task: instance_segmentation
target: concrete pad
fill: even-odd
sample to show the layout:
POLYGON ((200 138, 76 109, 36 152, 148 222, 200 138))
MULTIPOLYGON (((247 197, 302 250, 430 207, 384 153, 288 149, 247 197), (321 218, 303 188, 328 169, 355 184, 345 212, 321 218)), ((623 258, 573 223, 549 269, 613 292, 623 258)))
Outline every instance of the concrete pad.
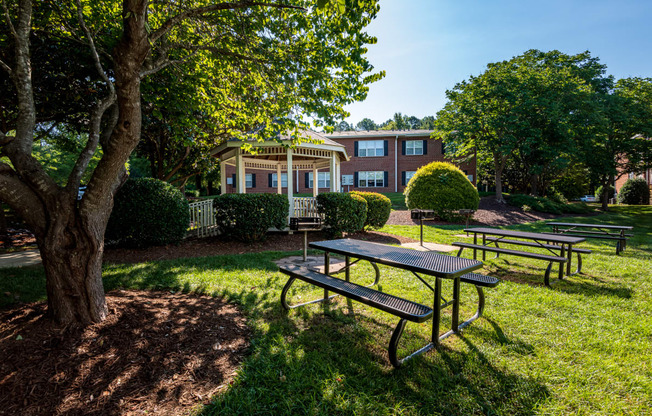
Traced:
MULTIPOLYGON (((296 265, 305 267, 309 269, 323 273, 324 271, 324 256, 307 256, 305 263, 302 256, 291 256, 274 261, 278 266, 287 265, 296 265)), ((341 259, 331 257, 329 269, 331 273, 336 272, 344 268, 345 262, 341 259)))
POLYGON ((39 250, 27 250, 25 251, 19 251, 11 253, 5 254, 0 255, 0 268, 20 267, 36 265, 40 264, 42 260, 41 259, 39 250))
POLYGON ((420 251, 429 251, 446 252, 450 252, 457 251, 458 248, 450 245, 424 242, 424 245, 422 246, 417 242, 413 243, 407 243, 400 245, 403 247, 413 249, 420 251))

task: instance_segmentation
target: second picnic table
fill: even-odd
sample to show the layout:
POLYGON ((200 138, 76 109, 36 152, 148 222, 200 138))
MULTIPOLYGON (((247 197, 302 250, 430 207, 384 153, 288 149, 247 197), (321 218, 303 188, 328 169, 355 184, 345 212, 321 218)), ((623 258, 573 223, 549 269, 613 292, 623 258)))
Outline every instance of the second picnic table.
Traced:
POLYGON ((575 236, 587 238, 617 240, 616 247, 616 254, 618 254, 626 248, 626 239, 632 234, 626 234, 625 231, 633 230, 633 226, 597 224, 576 223, 550 222, 546 225, 553 226, 553 234, 563 234, 569 236, 575 236))
MULTIPOLYGON (((564 263, 566 263, 566 275, 571 276, 572 255, 578 251, 574 246, 585 241, 585 237, 568 236, 562 235, 519 231, 485 227, 463 229, 468 233, 473 233, 473 244, 461 243, 453 243, 453 245, 463 248, 469 248, 474 250, 473 258, 477 259, 477 250, 483 251, 483 261, 486 255, 485 251, 535 258, 552 262, 546 272, 545 279, 548 286, 548 276, 553 262, 559 262, 559 278, 562 278, 564 263), (526 246, 545 249, 554 255, 539 254, 499 248, 497 243, 526 246), (482 244, 478 245, 478 235, 482 235, 482 244), (487 246, 493 243, 497 248, 487 246), (512 240, 518 239, 527 241, 512 240)), ((580 270, 581 261, 578 255, 578 273, 580 270)), ((581 252, 590 253, 588 249, 581 252)))

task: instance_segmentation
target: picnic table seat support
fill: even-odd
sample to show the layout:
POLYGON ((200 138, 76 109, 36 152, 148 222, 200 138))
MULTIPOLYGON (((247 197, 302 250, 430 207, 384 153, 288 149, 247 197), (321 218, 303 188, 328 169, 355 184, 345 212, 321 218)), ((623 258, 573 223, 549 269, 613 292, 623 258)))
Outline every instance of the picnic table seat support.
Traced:
MULTIPOLYGON (((535 242, 513 240, 495 237, 487 237, 485 241, 492 243, 497 247, 500 248, 498 243, 502 243, 518 245, 532 247, 536 247, 545 248, 549 250, 561 250, 561 246, 552 244, 542 244, 535 242)), ((578 248, 574 247, 572 251, 577 254, 577 267, 575 271, 570 275, 575 275, 581 273, 582 265, 582 259, 581 254, 590 254, 593 252, 589 249, 578 248)), ((500 253, 497 252, 494 258, 499 258, 500 253)))
POLYGON ((564 257, 564 249, 562 248, 561 256, 556 256, 524 252, 496 247, 459 242, 455 242, 451 244, 460 248, 456 257, 460 257, 464 249, 467 248, 475 250, 487 251, 491 252, 537 259, 547 261, 549 262, 544 275, 544 282, 546 286, 550 286, 550 273, 554 263, 560 263, 559 276, 560 281, 563 277, 563 265, 568 261, 566 257, 564 257))
MULTIPOLYGON (((287 294, 294 281, 298 279, 336 293, 331 298, 338 295, 344 296, 400 317, 391 337, 388 349, 389 360, 394 367, 399 367, 406 361, 430 350, 438 345, 440 341, 463 328, 483 315, 485 300, 482 287, 494 287, 498 284, 499 280, 495 278, 472 273, 468 273, 462 276, 454 287, 454 297, 460 297, 459 282, 474 284, 478 293, 478 307, 476 313, 468 320, 459 325, 454 321, 452 329, 439 337, 439 328, 433 323, 433 340, 423 347, 404 358, 398 358, 398 344, 403 333, 407 320, 419 323, 432 318, 433 313, 440 314, 440 310, 449 304, 442 305, 438 303, 441 298, 441 280, 437 279, 435 286, 435 304, 433 308, 372 289, 297 266, 280 267, 281 272, 289 276, 288 280, 281 293, 281 303, 284 309, 287 310, 301 306, 322 301, 323 299, 292 306, 287 303, 287 294)), ((453 316, 458 316, 458 311, 454 311, 453 316)), ((459 307, 458 303, 454 303, 454 307, 459 307)))

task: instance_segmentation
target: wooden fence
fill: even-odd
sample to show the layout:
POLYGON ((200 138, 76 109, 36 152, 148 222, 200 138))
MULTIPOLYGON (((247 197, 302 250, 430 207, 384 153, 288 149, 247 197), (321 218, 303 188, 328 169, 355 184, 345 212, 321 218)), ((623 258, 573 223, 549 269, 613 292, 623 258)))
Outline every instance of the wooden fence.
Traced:
POLYGON ((293 217, 319 217, 316 198, 312 197, 294 197, 294 206, 293 217))

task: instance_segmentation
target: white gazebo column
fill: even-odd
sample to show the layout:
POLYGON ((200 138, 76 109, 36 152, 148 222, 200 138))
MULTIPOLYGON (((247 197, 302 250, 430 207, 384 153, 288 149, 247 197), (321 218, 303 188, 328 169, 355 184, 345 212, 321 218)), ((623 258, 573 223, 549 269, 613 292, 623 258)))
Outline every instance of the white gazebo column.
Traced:
POLYGON ((342 187, 341 184, 341 162, 339 158, 339 156, 336 160, 336 186, 337 192, 341 192, 342 187))
POLYGON ((226 194, 227 192, 227 182, 226 169, 226 165, 225 161, 220 160, 220 184, 221 194, 226 194))
POLYGON ((318 169, 316 163, 314 163, 313 166, 313 197, 316 197, 318 194, 318 169))
POLYGON ((239 148, 236 154, 236 161, 235 165, 236 169, 236 193, 246 193, 245 178, 245 170, 244 163, 241 150, 239 148))
POLYGON ((331 152, 330 165, 330 191, 332 192, 336 192, 338 191, 337 184, 336 160, 337 156, 336 152, 332 151, 334 152, 331 152))
MULTIPOLYGON (((292 149, 288 147, 287 154, 287 183, 288 189, 289 211, 289 217, 292 217, 294 212, 293 189, 293 178, 292 155, 292 149)), ((280 183, 280 177, 279 180, 280 183)))
POLYGON ((277 171, 276 169, 277 179, 277 192, 278 194, 282 194, 282 174, 280 161, 277 165, 277 171))

